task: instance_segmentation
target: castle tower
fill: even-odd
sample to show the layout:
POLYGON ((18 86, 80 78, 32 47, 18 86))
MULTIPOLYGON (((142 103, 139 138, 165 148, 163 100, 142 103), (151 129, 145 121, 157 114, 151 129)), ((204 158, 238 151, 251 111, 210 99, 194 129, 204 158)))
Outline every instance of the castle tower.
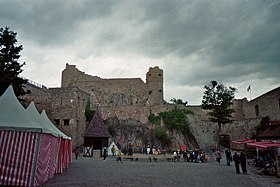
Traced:
POLYGON ((146 74, 146 80, 148 96, 150 104, 151 105, 161 105, 163 102, 163 70, 161 69, 157 66, 153 67, 155 68, 150 67, 148 72, 146 74))
POLYGON ((77 80, 76 81, 77 77, 77 70, 75 65, 69 65, 67 62, 66 67, 67 68, 62 71, 61 83, 61 87, 69 87, 74 86, 77 80))

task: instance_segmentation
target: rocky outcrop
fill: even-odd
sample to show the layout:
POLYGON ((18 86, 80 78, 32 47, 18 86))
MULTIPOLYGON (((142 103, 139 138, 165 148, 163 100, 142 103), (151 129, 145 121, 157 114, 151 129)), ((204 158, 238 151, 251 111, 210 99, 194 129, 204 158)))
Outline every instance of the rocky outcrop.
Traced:
MULTIPOLYGON (((116 117, 112 117, 105 120, 105 124, 108 130, 112 137, 112 141, 114 141, 122 147, 125 147, 131 143, 135 149, 139 148, 140 149, 146 147, 149 143, 149 145, 162 146, 159 141, 155 137, 154 133, 154 129, 136 120, 131 118, 125 119, 119 119, 116 117)), ((181 145, 186 145, 190 149, 200 148, 192 132, 189 132, 189 134, 184 136, 184 135, 180 133, 174 132, 172 135, 173 139, 172 143, 169 148, 171 150, 176 149, 180 149, 181 145)))

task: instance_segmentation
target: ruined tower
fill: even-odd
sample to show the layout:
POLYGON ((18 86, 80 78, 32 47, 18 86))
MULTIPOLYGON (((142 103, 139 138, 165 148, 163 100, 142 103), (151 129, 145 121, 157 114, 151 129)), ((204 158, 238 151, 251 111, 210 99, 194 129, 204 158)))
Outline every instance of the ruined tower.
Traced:
POLYGON ((163 104, 163 70, 161 69, 157 66, 153 67, 150 67, 148 72, 146 74, 146 80, 148 95, 150 105, 159 105, 163 104))

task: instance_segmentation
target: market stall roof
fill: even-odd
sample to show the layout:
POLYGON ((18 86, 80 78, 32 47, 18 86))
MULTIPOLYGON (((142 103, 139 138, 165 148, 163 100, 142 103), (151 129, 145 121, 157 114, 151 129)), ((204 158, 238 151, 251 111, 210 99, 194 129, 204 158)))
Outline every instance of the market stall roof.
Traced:
POLYGON ((255 140, 249 139, 240 139, 242 140, 238 140, 232 141, 232 143, 240 145, 243 144, 252 143, 250 142, 255 142, 255 140))
POLYGON ((269 147, 280 147, 280 143, 268 142, 254 142, 250 143, 247 143, 247 146, 256 147, 256 148, 265 149, 269 147))
POLYGON ((57 137, 59 136, 59 132, 55 129, 50 126, 41 116, 37 110, 35 105, 33 101, 32 101, 26 109, 26 110, 34 121, 35 121, 50 132, 53 135, 57 137))
POLYGON ((51 126, 55 129, 56 129, 56 132, 57 130, 59 134, 62 138, 66 139, 71 140, 71 137, 70 137, 65 134, 52 123, 48 117, 44 109, 41 114, 41 117, 51 126))
POLYGON ((0 98, 0 129, 3 130, 14 130, 19 131, 40 132, 44 132, 49 133, 48 129, 43 127, 38 124, 39 122, 35 121, 32 117, 25 109, 20 103, 15 95, 14 91, 11 85, 10 85, 0 98))

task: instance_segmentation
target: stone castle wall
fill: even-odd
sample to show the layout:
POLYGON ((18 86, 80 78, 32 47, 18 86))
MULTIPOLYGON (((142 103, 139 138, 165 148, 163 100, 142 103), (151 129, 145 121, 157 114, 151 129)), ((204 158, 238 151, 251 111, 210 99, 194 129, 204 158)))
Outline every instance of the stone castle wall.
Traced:
POLYGON ((249 102, 244 102, 243 106, 242 107, 246 119, 250 119, 268 116, 270 117, 270 120, 274 120, 275 121, 280 120, 280 87, 277 88, 266 93, 261 96, 260 96, 249 102))
POLYGON ((73 147, 83 144, 83 134, 86 127, 85 113, 85 108, 86 102, 90 99, 90 95, 76 87, 62 88, 56 88, 42 89, 41 87, 37 87, 33 85, 26 85, 26 90, 28 90, 29 94, 26 94, 25 98, 27 107, 31 101, 34 101, 37 109, 40 113, 44 108, 48 116, 53 123, 63 132, 67 135, 72 137, 73 143, 73 147), (69 119, 69 123, 65 124, 69 119))
POLYGON ((108 79, 101 79, 100 77, 88 75, 80 71, 73 65, 66 64, 66 69, 62 73, 62 82, 61 87, 63 88, 75 86, 86 92, 91 94, 91 102, 96 105, 103 106, 119 106, 138 105, 142 106, 147 105, 158 105, 163 103, 163 71, 157 67, 150 68, 146 76, 147 76, 146 83, 145 83, 139 78, 108 79))
MULTIPOLYGON (((99 109, 104 120, 115 116, 120 119, 125 119, 130 118, 135 119, 149 126, 148 117, 151 112, 157 114, 160 112, 168 111, 176 107, 171 104, 163 104, 163 71, 157 67, 150 68, 146 75, 146 84, 139 78, 113 79, 101 79, 100 77, 88 75, 80 71, 73 65, 66 64, 66 68, 62 73, 62 79, 61 88, 37 88, 31 85, 27 86, 30 92, 27 96, 28 100, 33 100, 42 108, 46 109, 47 114, 56 125, 60 129, 66 134, 72 136, 74 147, 83 144, 83 133, 86 127, 84 112, 87 100, 90 100, 94 110, 99 109), (65 126, 64 122, 69 119, 69 124, 65 126)), ((247 99, 235 100, 233 104, 235 111, 233 115, 234 122, 226 125, 222 127, 222 133, 230 136, 232 140, 246 138, 250 138, 254 129, 259 123, 261 118, 269 115, 272 120, 279 120, 280 101, 280 88, 277 88, 249 102, 247 99), (259 112, 256 116, 256 104, 259 108, 259 112)), ((187 106, 186 108, 194 112, 194 114, 189 114, 190 127, 200 146, 203 147, 210 147, 214 145, 215 141, 215 136, 218 126, 209 120, 208 111, 202 109, 201 106, 187 106)))
POLYGON ((49 93, 47 88, 43 87, 38 87, 32 84, 28 83, 27 84, 25 89, 26 93, 26 94, 24 97, 25 101, 26 99, 25 106, 27 107, 31 101, 34 101, 36 105, 37 110, 40 112, 42 112, 43 109, 48 110, 49 108, 50 99, 49 101, 50 95, 50 93, 49 93))
POLYGON ((64 133, 71 136, 73 140, 73 146, 82 145, 83 143, 83 134, 86 127, 85 110, 86 103, 89 99, 90 95, 76 87, 70 87, 68 88, 50 88, 51 96, 52 94, 51 101, 51 111, 49 115, 53 121, 64 133), (69 125, 64 124, 69 120, 69 125))

